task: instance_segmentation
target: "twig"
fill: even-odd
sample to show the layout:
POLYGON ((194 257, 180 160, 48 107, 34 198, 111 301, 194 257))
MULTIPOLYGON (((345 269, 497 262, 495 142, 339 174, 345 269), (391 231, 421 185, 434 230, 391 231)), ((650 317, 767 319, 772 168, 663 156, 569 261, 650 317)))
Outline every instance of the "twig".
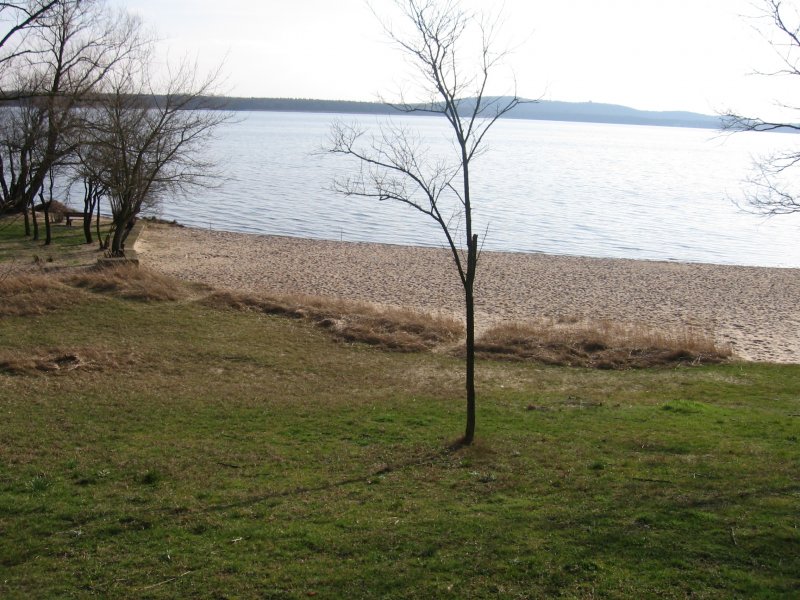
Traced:
POLYGON ((633 477, 632 480, 637 481, 647 482, 658 483, 670 484, 674 483, 673 481, 658 479, 643 478, 637 477, 633 477))
POLYGON ((730 533, 731 539, 734 545, 738 547, 738 545, 734 529, 733 527, 730 527, 730 533))
POLYGON ((193 572, 191 571, 187 571, 175 577, 141 588, 140 587, 140 591, 145 591, 177 580, 193 572))

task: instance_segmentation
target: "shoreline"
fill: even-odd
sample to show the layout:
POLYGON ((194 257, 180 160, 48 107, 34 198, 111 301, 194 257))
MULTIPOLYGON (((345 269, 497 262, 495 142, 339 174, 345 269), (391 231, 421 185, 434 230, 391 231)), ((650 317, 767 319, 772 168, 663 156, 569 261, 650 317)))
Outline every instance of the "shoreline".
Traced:
MULTIPOLYGON (((476 316, 481 328, 506 320, 526 321, 543 318, 606 320, 667 330, 692 328, 713 335, 718 343, 730 343, 736 355, 746 360, 792 363, 800 362, 800 269, 787 267, 761 267, 488 251, 482 252, 476 282, 476 316)), ((462 318, 463 292, 449 249, 364 242, 350 242, 228 232, 148 223, 134 246, 143 266, 183 279, 234 290, 278 294, 308 294, 403 307, 462 318)))

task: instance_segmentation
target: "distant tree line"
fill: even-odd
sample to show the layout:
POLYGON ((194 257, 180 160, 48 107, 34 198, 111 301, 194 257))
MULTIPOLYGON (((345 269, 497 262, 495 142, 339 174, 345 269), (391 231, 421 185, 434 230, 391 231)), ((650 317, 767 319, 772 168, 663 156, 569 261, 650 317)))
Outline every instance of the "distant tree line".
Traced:
MULTIPOLYGON (((505 114, 504 118, 582 122, 628 124, 718 129, 721 124, 721 117, 682 111, 644 111, 618 105, 590 102, 524 101, 505 114)), ((256 98, 234 97, 225 99, 224 106, 226 110, 237 111, 314 112, 319 113, 397 115, 397 108, 390 103, 292 98, 256 98)), ((474 108, 467 98, 459 108, 461 116, 468 117, 474 108)), ((499 104, 511 98, 486 98, 499 104)), ((421 110, 416 114, 436 116, 442 115, 421 110)), ((415 108, 423 109, 425 105, 419 104, 415 108)))
POLYGON ((174 66, 167 78, 161 79, 152 72, 153 39, 147 35, 140 19, 120 10, 111 9, 104 0, 25 0, 0 4, 0 182, 0 213, 15 213, 23 215, 26 235, 41 238, 37 209, 42 212, 45 244, 51 243, 50 210, 62 188, 82 189, 83 226, 87 243, 93 243, 92 217, 99 218, 101 201, 106 203, 112 218, 109 233, 99 242, 113 255, 123 255, 126 237, 141 209, 159 202, 166 195, 206 181, 210 166, 197 158, 199 146, 225 117, 225 113, 194 110, 211 105, 217 74, 200 79, 189 62, 174 66))

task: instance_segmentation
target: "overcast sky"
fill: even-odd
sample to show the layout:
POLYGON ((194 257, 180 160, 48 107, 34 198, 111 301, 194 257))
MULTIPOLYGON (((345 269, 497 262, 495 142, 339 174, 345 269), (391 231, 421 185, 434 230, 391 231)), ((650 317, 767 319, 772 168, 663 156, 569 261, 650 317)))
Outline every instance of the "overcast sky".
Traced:
MULTIPOLYGON (((789 104, 800 89, 791 79, 768 78, 752 74, 779 66, 774 52, 757 28, 768 31, 766 22, 755 20, 761 0, 505 0, 503 36, 498 43, 515 49, 507 65, 514 71, 519 96, 552 100, 608 102, 649 110, 686 110, 707 113, 728 109, 769 117, 776 99, 789 104)), ((396 48, 389 43, 365 0, 117 0, 118 4, 142 16, 161 38, 160 54, 174 60, 187 56, 196 57, 206 69, 225 61, 227 95, 362 100, 374 100, 379 93, 390 93, 401 81, 406 66, 396 48)), ((391 17, 390 0, 372 0, 377 13, 391 17)), ((491 10, 502 4, 498 2, 465 0, 465 5, 491 10)), ((510 89, 501 73, 496 93, 510 89)))

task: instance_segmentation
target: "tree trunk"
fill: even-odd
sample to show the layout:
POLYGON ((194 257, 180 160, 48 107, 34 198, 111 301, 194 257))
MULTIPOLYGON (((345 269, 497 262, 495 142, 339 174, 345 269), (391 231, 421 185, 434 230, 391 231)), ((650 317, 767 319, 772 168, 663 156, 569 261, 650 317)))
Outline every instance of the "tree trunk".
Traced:
POLYGON ((30 210, 31 216, 29 217, 28 207, 26 204, 23 208, 25 228, 25 236, 27 237, 31 236, 31 217, 33 221, 34 235, 33 239, 36 240, 38 239, 38 224, 36 221, 35 209, 30 210))
POLYGON ((101 231, 100 224, 100 203, 99 198, 96 204, 96 212, 97 210, 96 219, 96 232, 100 247, 100 249, 108 249, 107 238, 105 242, 104 242, 101 231))
POLYGON ((115 221, 114 233, 110 252, 112 256, 125 256, 125 243, 129 234, 135 225, 137 220, 136 215, 119 222, 115 221))
POLYGON ((52 240, 52 230, 51 226, 49 210, 50 206, 49 202, 45 203, 43 201, 43 212, 45 227, 45 240, 44 245, 46 246, 51 244, 52 240))
POLYGON ((476 413, 475 415, 476 396, 474 379, 475 357, 474 326, 474 303, 473 290, 466 290, 466 372, 467 414, 466 427, 463 442, 466 446, 473 442, 475 431, 476 413))
POLYGON ((98 203, 98 199, 93 190, 93 185, 89 184, 85 184, 84 207, 83 224, 83 228, 86 244, 92 244, 93 240, 91 228, 95 204, 98 203))
POLYGON ((85 211, 83 218, 83 228, 85 239, 86 244, 93 244, 92 229, 92 217, 93 215, 91 211, 85 211))
POLYGON ((39 221, 36 217, 36 208, 34 205, 31 209, 31 218, 29 222, 28 217, 28 207, 29 206, 25 205, 25 235, 31 235, 31 225, 30 221, 33 221, 33 241, 35 242, 39 241, 39 221))
POLYGON ((468 446, 474 441, 476 414, 475 369, 475 326, 474 303, 474 282, 477 264, 478 235, 473 235, 468 247, 467 266, 465 289, 466 335, 466 373, 467 415, 466 428, 463 443, 468 446))
POLYGON ((123 233, 121 243, 122 241, 122 248, 124 252, 126 242, 128 237, 135 225, 137 221, 137 217, 133 215, 126 224, 125 229, 123 233))
POLYGON ((126 236, 125 233, 127 230, 126 223, 115 223, 115 228, 110 251, 112 256, 124 256, 124 240, 126 236))

